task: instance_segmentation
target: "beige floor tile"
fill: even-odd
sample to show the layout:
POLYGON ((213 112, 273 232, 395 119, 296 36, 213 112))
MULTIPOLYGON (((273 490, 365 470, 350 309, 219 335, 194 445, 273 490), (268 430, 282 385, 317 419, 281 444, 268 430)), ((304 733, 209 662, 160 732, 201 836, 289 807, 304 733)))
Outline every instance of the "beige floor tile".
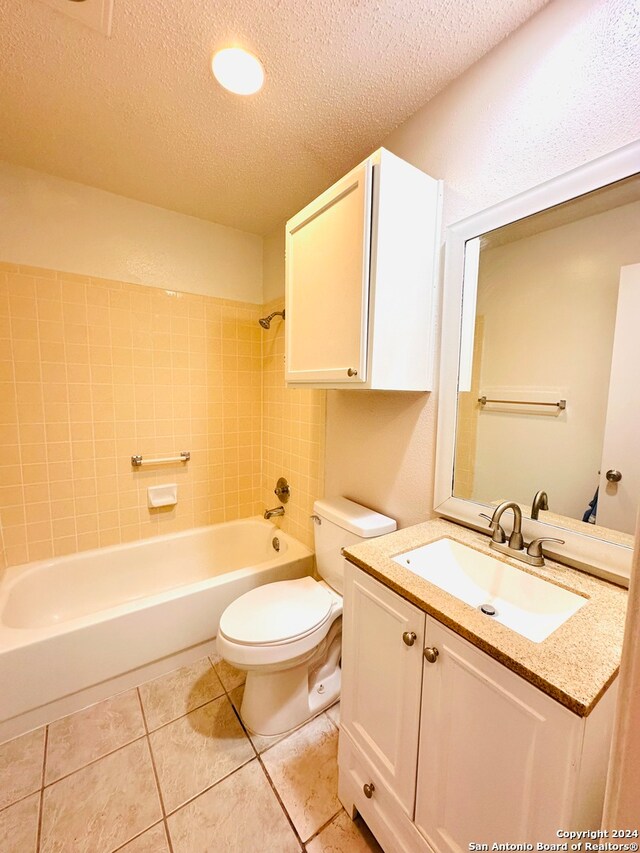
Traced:
POLYGON ((162 816, 147 741, 137 741, 57 782, 44 790, 41 853, 108 853, 160 820, 162 816))
POLYGON ((354 822, 349 818, 344 809, 322 832, 306 845, 307 853, 383 853, 382 849, 366 825, 359 816, 354 822))
POLYGON ((36 849, 40 796, 39 792, 16 803, 0 812, 0 852, 5 853, 33 853, 36 849))
MULTIPOLYGON (((269 736, 256 734, 248 731, 248 735, 257 752, 261 753, 283 739, 287 735, 281 735, 269 736)), ((229 697, 239 714, 244 692, 244 683, 229 692, 229 697)))
POLYGON ((162 823, 151 828, 123 847, 119 848, 118 853, 169 853, 169 847, 167 842, 164 824, 162 823))
POLYGON ((257 760, 254 760, 178 811, 167 819, 174 853, 268 853, 299 853, 300 846, 257 760))
POLYGON ((41 728, 0 745, 0 809, 42 788, 42 780, 44 753, 45 729, 41 728))
POLYGON ((197 707, 223 694, 224 689, 209 660, 207 657, 144 684, 139 688, 147 724, 151 731, 183 715, 197 707))
POLYGON ((211 656, 211 659, 217 673, 227 692, 245 683, 246 678, 246 672, 237 669, 227 662, 218 656, 211 656))
POLYGON ((326 714, 333 724, 337 727, 339 727, 340 721, 340 703, 338 702, 325 711, 326 714))
POLYGON ((82 767, 94 760, 111 752, 145 734, 144 726, 137 691, 132 690, 106 700, 86 709, 58 720, 49 726, 46 767, 46 781, 49 783, 82 767))
POLYGON ((252 758, 254 751, 241 726, 227 697, 223 696, 149 735, 165 807, 169 813, 252 758))
POLYGON ((265 752, 262 757, 266 768, 293 822, 303 841, 308 839, 341 808, 337 795, 337 761, 338 731, 326 716, 322 714, 265 752))

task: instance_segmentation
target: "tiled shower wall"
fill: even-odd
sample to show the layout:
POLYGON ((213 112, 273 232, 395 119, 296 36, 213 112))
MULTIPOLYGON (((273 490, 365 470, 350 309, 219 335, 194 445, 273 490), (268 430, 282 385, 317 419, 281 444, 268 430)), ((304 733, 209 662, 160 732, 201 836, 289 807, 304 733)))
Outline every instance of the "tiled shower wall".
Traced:
MULTIPOLYGON (((0 273, 0 531, 4 565, 11 565, 254 514, 264 509, 262 470, 288 476, 307 510, 310 489, 319 487, 319 458, 304 460, 301 454, 307 449, 320 452, 316 428, 311 441, 309 418, 316 422, 321 408, 301 399, 288 410, 281 376, 270 375, 271 360, 267 349, 265 444, 264 463, 262 449, 263 333, 257 323, 261 306, 2 263, 0 273), (173 510, 148 510, 146 488, 156 482, 177 482, 180 502, 173 510), (191 450, 191 462, 133 470, 130 455, 173 455, 182 450, 191 450), (300 426, 279 429, 283 418, 300 417, 300 426), (293 467, 280 471, 286 461, 293 467), (275 430, 279 440, 268 437, 275 430)), ((295 509, 287 521, 308 542, 295 509)))
MULTIPOLYGON (((262 501, 269 507, 276 507, 279 502, 273 492, 277 479, 281 476, 288 478, 292 491, 291 499, 285 506, 286 512, 278 525, 309 547, 313 547, 313 525, 310 520, 314 501, 324 494, 324 455, 326 392, 321 390, 299 389, 287 389, 284 382, 284 337, 285 325, 280 318, 274 318, 270 330, 263 332, 263 407, 262 434, 263 450, 262 501)), ((284 309, 284 300, 276 300, 263 306, 265 314, 284 309)))

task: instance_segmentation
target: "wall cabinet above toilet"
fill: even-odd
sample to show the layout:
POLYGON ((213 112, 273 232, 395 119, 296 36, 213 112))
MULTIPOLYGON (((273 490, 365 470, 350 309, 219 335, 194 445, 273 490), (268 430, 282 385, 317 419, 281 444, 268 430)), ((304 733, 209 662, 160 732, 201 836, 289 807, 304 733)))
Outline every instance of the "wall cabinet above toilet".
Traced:
POLYGON ((425 391, 432 389, 433 321, 440 228, 441 183, 381 148, 293 217, 286 225, 286 354, 285 377, 289 387, 303 387, 425 391))

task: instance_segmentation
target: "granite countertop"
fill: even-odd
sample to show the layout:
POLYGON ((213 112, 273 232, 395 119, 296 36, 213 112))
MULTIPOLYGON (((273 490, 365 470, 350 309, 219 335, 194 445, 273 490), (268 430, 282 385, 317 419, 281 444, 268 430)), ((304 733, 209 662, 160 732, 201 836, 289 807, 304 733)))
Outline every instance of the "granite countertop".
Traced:
POLYGON ((489 537, 443 519, 430 521, 346 548, 343 553, 351 562, 515 672, 579 716, 588 716, 617 674, 621 655, 627 599, 626 589, 548 559, 544 568, 532 567, 489 549, 489 537), (515 567, 587 597, 588 603, 543 641, 536 643, 490 619, 474 608, 391 560, 400 553, 428 544, 444 537, 450 538, 515 567))

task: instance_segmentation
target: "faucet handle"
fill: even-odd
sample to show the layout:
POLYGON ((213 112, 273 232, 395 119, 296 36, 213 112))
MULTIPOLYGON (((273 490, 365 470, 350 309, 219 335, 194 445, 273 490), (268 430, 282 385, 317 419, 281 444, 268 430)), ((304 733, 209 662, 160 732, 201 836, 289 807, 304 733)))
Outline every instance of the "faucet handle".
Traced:
POLYGON ((489 521, 490 523, 490 528, 492 532, 492 539, 493 541, 501 544, 506 542, 506 535, 504 530, 499 522, 494 521, 492 517, 485 513, 480 513, 479 516, 489 521))
POLYGON ((545 537, 541 537, 531 541, 527 549, 527 554, 532 557, 538 557, 542 558, 544 555, 542 547, 542 543, 548 541, 554 542, 560 544, 565 544, 565 540, 561 540, 557 538, 545 537))

